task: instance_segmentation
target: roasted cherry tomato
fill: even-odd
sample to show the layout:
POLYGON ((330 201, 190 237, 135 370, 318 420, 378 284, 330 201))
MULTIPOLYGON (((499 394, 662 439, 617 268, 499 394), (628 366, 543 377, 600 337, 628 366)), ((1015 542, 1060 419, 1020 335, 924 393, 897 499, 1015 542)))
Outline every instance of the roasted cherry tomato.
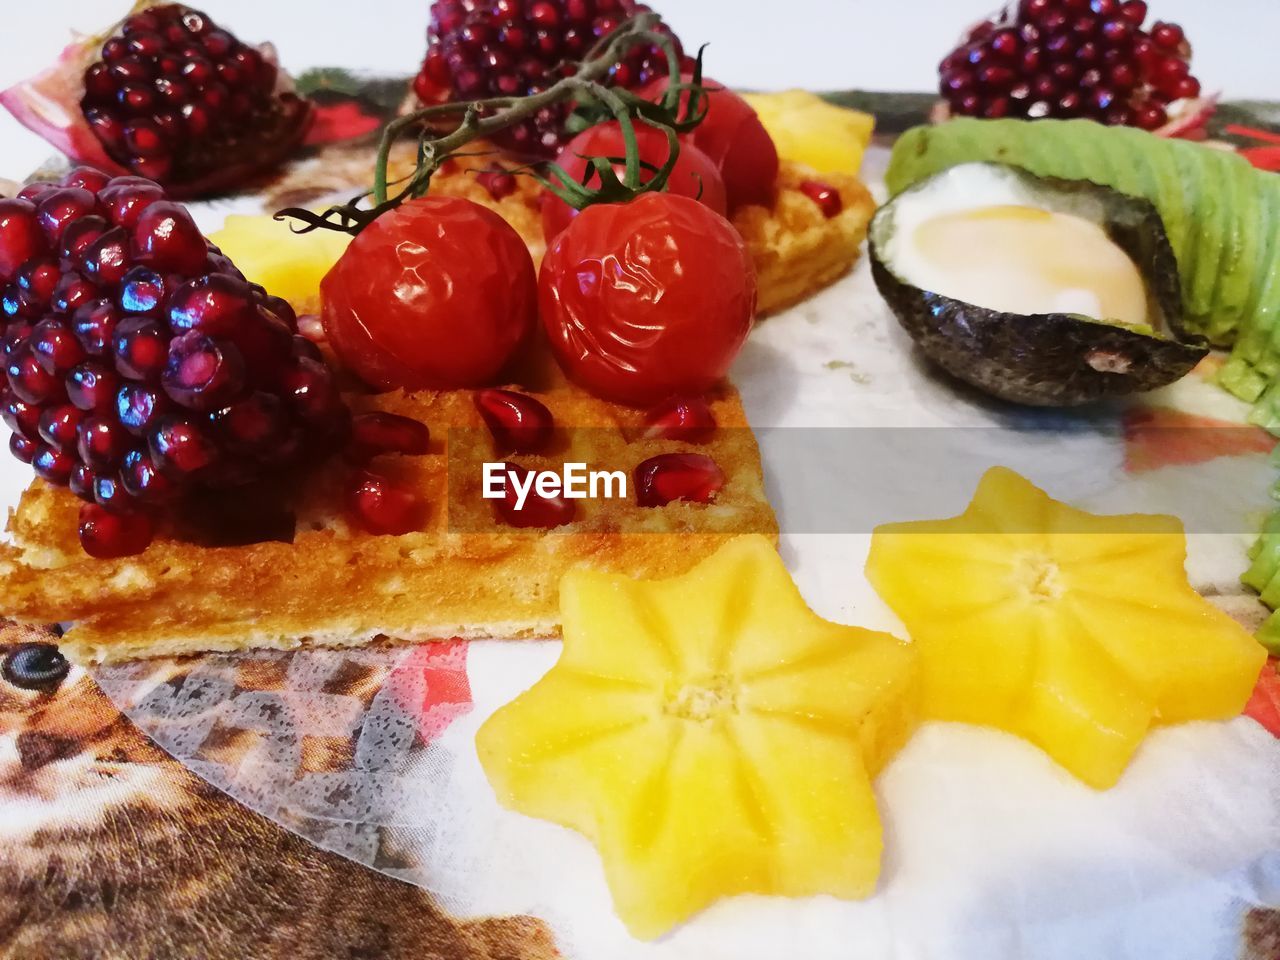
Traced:
POLYGON ((408 202, 379 218, 356 237, 321 284, 323 323, 327 337, 343 363, 372 386, 382 389, 456 389, 488 385, 496 378, 536 326, 536 273, 525 242, 498 214, 471 201, 452 197, 428 197, 408 202))
MULTIPOLYGON (((725 187, 716 164, 686 138, 682 143, 677 161, 668 179, 667 190, 672 193, 698 199, 722 216, 726 213, 725 187)), ((594 188, 600 187, 599 178, 587 160, 592 157, 622 158, 626 153, 621 127, 615 120, 586 129, 566 145, 556 161, 576 181, 594 188)), ((669 143, 665 133, 641 123, 635 123, 639 156, 643 162, 661 168, 669 158, 669 143)), ((542 202, 542 218, 545 238, 549 241, 555 238, 579 212, 552 193, 546 193, 542 202)), ((620 179, 625 171, 625 164, 614 164, 620 179)), ((648 183, 653 174, 642 170, 641 181, 648 183)))
MULTIPOLYGON (((741 206, 753 204, 771 207, 775 199, 780 160, 774 143, 752 107, 741 97, 723 85, 704 76, 701 83, 709 90, 707 115, 690 136, 693 142, 718 168, 724 183, 729 213, 735 212, 741 206)), ((640 91, 640 96, 655 100, 661 97, 668 85, 668 77, 662 77, 653 81, 640 91)), ((681 82, 691 82, 692 74, 684 73, 681 82)))
POLYGON ((725 375, 750 331, 756 303, 756 279, 753 264, 738 233, 727 221, 706 206, 688 198, 667 193, 647 193, 628 204, 590 206, 550 245, 540 272, 540 314, 552 348, 567 375, 601 399, 646 406, 673 396, 702 394, 725 375))

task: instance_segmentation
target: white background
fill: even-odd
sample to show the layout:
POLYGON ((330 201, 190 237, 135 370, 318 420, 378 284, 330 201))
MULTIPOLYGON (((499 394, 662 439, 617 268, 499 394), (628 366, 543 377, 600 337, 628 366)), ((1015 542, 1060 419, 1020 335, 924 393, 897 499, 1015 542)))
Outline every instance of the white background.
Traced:
MULTIPOLYGON (((804 86, 816 89, 928 90, 934 87, 936 64, 951 47, 962 28, 989 13, 999 0, 652 0, 690 47, 708 41, 709 74, 730 85, 763 87, 804 86)), ((207 0, 195 3, 246 41, 274 40, 287 67, 295 70, 314 65, 336 65, 388 73, 411 73, 422 56, 430 0, 207 0)), ((1209 89, 1224 89, 1230 96, 1280 99, 1280 3, 1275 0, 1151 0, 1153 15, 1183 24, 1196 46, 1195 71, 1209 89)), ((0 37, 0 89, 26 77, 54 59, 73 29, 93 32, 126 10, 130 0, 0 0, 4 13, 0 37)), ((5 149, 0 176, 20 178, 50 151, 5 115, 0 118, 0 142, 5 149)))

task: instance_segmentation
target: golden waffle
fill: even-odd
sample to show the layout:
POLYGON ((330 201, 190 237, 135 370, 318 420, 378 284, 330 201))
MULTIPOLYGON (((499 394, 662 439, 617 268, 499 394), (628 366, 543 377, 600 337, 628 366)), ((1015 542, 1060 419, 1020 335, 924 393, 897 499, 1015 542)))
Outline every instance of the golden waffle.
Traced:
MULTIPOLYGON (((776 535, 776 522, 765 496, 759 454, 735 389, 726 384, 710 399, 719 428, 709 444, 698 446, 642 437, 642 414, 592 398, 556 373, 543 372, 541 389, 529 390, 548 406, 561 429, 547 456, 507 458, 531 468, 548 468, 569 460, 628 474, 627 500, 579 500, 576 522, 551 532, 519 531, 499 524, 480 495, 480 460, 500 460, 467 391, 351 396, 356 411, 386 410, 428 423, 434 437, 427 457, 380 457, 373 467, 421 492, 430 508, 422 530, 402 536, 371 536, 348 524, 341 500, 346 466, 335 462, 307 479, 289 505, 297 515, 293 542, 261 542, 238 546, 202 546, 167 530, 141 556, 111 561, 88 559, 77 542, 78 501, 69 492, 35 480, 8 524, 15 543, 0 548, 0 611, 33 622, 75 621, 61 648, 80 662, 101 662, 211 650, 359 644, 375 639, 498 638, 549 637, 558 633, 558 583, 563 573, 578 564, 645 577, 676 575, 708 555, 733 533, 756 531, 776 535), (713 505, 678 503, 659 508, 637 507, 630 479, 632 468, 653 455, 679 450, 712 455, 728 479, 713 505)), ((229 517, 255 512, 247 496, 234 505, 229 517)))

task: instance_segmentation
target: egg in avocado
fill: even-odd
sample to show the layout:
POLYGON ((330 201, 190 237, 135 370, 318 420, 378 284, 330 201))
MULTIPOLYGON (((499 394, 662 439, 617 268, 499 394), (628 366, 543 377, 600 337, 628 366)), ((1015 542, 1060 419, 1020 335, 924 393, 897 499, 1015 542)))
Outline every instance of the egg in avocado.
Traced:
POLYGON ((1089 182, 1041 179, 1020 169, 992 163, 970 163, 952 167, 912 186, 880 209, 870 229, 871 261, 876 284, 899 320, 928 357, 956 377, 1007 401, 1033 405, 1070 406, 1155 388, 1182 378, 1208 353, 1204 342, 1183 337, 1177 264, 1158 213, 1151 204, 1089 182))

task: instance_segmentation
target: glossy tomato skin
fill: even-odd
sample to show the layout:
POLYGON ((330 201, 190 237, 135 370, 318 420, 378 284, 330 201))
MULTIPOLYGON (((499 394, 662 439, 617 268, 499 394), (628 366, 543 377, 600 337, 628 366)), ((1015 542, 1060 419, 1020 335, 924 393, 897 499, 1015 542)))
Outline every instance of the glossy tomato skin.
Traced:
POLYGON ((491 385, 536 327, 538 280, 525 242, 497 213, 464 198, 429 196, 408 202, 378 219, 357 236, 321 284, 322 320, 328 340, 344 364, 369 385, 379 389, 457 389, 491 385))
MULTIPOLYGON (((743 98, 722 84, 704 76, 701 83, 708 89, 708 106, 706 116, 690 135, 694 143, 718 168, 725 186, 728 209, 731 214, 744 205, 773 206, 780 164, 776 147, 754 110, 743 98)), ((660 98, 668 86, 668 77, 661 77, 642 88, 638 95, 653 100, 660 98)), ((691 82, 692 73, 683 73, 681 82, 691 82)))
MULTIPOLYGON (((698 199, 720 215, 727 214, 725 187, 717 166, 687 138, 682 142, 679 156, 669 177, 666 189, 671 193, 698 199)), ((625 146, 620 126, 615 120, 591 127, 579 134, 564 147, 556 161, 577 182, 583 182, 589 168, 587 157, 625 157, 625 146)), ((550 242, 577 216, 578 211, 550 192, 543 195, 541 210, 545 238, 550 242)), ((669 160, 669 145, 666 135, 654 128, 638 122, 635 127, 640 159, 660 168, 669 160)), ((600 187, 599 178, 593 172, 587 186, 600 187)), ((653 176, 642 170, 641 180, 647 183, 653 176)), ((626 168, 618 163, 615 167, 621 179, 626 168)))
POLYGON ((601 399, 638 406, 651 405, 674 396, 702 394, 724 377, 751 329, 756 303, 756 278, 753 264, 738 233, 726 220, 695 200, 666 193, 649 193, 626 205, 597 205, 586 208, 551 245, 542 263, 539 284, 541 318, 553 351, 568 377, 601 399))

